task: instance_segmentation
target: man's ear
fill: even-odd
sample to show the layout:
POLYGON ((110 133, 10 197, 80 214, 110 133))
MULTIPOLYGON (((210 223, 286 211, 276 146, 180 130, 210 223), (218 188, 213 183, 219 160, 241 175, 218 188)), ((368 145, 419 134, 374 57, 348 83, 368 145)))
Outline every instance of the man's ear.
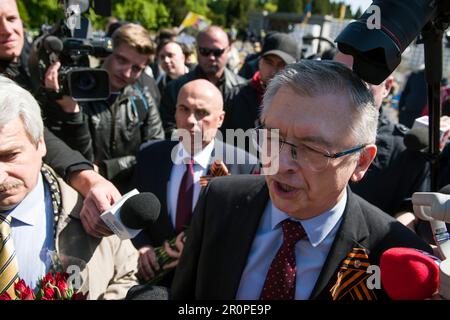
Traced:
POLYGON ((367 171, 370 165, 374 159, 376 155, 377 151, 377 146, 373 144, 369 144, 371 145, 366 146, 362 152, 361 152, 358 160, 357 165, 351 177, 351 181, 356 182, 361 180, 367 171))
POLYGON ((218 127, 219 129, 222 125, 224 120, 225 115, 225 111, 221 111, 221 112, 218 117, 219 122, 218 123, 218 127))
POLYGON ((47 151, 45 141, 43 136, 41 136, 38 142, 37 149, 42 158, 46 155, 47 151))
POLYGON ((390 76, 385 80, 384 84, 385 94, 384 92, 383 98, 386 98, 389 94, 394 83, 394 78, 391 76, 390 76))

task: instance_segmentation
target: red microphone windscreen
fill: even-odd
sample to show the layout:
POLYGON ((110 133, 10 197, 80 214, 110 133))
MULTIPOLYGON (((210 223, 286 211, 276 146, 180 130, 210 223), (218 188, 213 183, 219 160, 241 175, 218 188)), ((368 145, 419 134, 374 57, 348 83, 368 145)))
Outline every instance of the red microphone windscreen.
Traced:
POLYGON ((435 293, 438 288, 439 282, 439 267, 436 261, 431 257, 416 249, 404 248, 391 248, 383 253, 380 259, 381 282, 383 287, 390 298, 394 300, 423 300, 429 298, 435 293))

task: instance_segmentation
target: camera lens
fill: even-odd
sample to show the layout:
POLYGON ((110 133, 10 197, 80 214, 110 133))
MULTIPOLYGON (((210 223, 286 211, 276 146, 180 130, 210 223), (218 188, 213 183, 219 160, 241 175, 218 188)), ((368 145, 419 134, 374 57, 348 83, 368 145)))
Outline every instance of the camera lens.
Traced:
POLYGON ((85 91, 89 91, 96 87, 96 82, 95 78, 91 73, 87 72, 82 72, 84 73, 80 73, 77 86, 80 90, 85 91))

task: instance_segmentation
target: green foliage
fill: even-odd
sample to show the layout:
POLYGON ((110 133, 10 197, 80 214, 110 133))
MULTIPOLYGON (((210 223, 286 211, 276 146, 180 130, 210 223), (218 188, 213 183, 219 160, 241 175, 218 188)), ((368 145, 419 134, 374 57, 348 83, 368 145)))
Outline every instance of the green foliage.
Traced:
POLYGON ((221 25, 229 29, 232 26, 242 29, 246 28, 248 24, 248 16, 249 12, 257 7, 257 2, 254 0, 223 0, 219 1, 214 1, 209 4, 210 12, 208 16, 214 24, 221 25))
POLYGON ((355 19, 357 19, 362 16, 363 12, 360 7, 359 9, 358 7, 358 9, 355 13, 353 17, 355 19))
POLYGON ((210 11, 208 4, 212 0, 160 0, 165 5, 168 10, 170 17, 170 24, 174 26, 179 26, 189 11, 192 11, 201 15, 208 16, 210 11))
POLYGON ((208 4, 209 0, 186 0, 184 5, 187 10, 188 11, 192 11, 198 14, 205 16, 207 16, 209 12, 208 4))
POLYGON ((157 0, 121 0, 119 1, 114 1, 113 10, 113 16, 117 17, 118 19, 133 22, 139 22, 145 27, 150 30, 155 30, 169 25, 169 12, 165 6, 157 0))
MULTIPOLYGON (((205 16, 211 20, 213 24, 221 25, 227 28, 234 26, 240 29, 246 29, 248 22, 249 12, 256 10, 272 12, 286 12, 302 14, 310 0, 113 0, 113 16, 122 20, 139 22, 148 29, 154 31, 164 27, 179 26, 188 12, 192 11, 205 16)), ((37 30, 43 23, 53 24, 60 20, 64 15, 62 6, 58 5, 56 0, 17 0, 19 11, 26 27, 37 30)), ((340 2, 329 0, 312 0, 312 14, 329 14, 339 18, 340 2)), ((96 15, 91 9, 88 15, 95 29, 105 28, 106 18, 96 15)), ((362 13, 358 11, 354 16, 347 5, 346 18, 358 17, 362 13)))
POLYGON ((275 3, 268 1, 268 2, 264 4, 263 9, 264 10, 270 12, 268 13, 272 13, 277 12, 278 8, 278 5, 275 3))
POLYGON ((329 0, 314 0, 312 3, 312 14, 318 14, 322 15, 329 14, 334 14, 339 12, 339 5, 336 5, 336 3, 332 3, 331 4, 329 0), (337 12, 335 11, 336 9, 337 7, 337 12))
POLYGON ((57 1, 53 0, 17 0, 20 15, 26 27, 32 29, 39 29, 42 24, 46 23, 51 25, 58 21, 64 17, 64 11, 63 6, 58 5, 57 1))
POLYGON ((278 12, 300 13, 303 13, 307 2, 303 3, 303 0, 278 0, 278 12))

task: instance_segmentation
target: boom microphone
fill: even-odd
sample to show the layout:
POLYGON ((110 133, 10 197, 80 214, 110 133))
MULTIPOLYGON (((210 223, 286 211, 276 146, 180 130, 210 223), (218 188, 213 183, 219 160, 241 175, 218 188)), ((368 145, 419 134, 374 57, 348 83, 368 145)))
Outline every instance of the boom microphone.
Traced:
POLYGON ((54 53, 58 54, 62 52, 63 50, 63 43, 59 38, 55 36, 50 35, 46 37, 45 37, 43 41, 43 45, 46 51, 50 53, 54 53))

